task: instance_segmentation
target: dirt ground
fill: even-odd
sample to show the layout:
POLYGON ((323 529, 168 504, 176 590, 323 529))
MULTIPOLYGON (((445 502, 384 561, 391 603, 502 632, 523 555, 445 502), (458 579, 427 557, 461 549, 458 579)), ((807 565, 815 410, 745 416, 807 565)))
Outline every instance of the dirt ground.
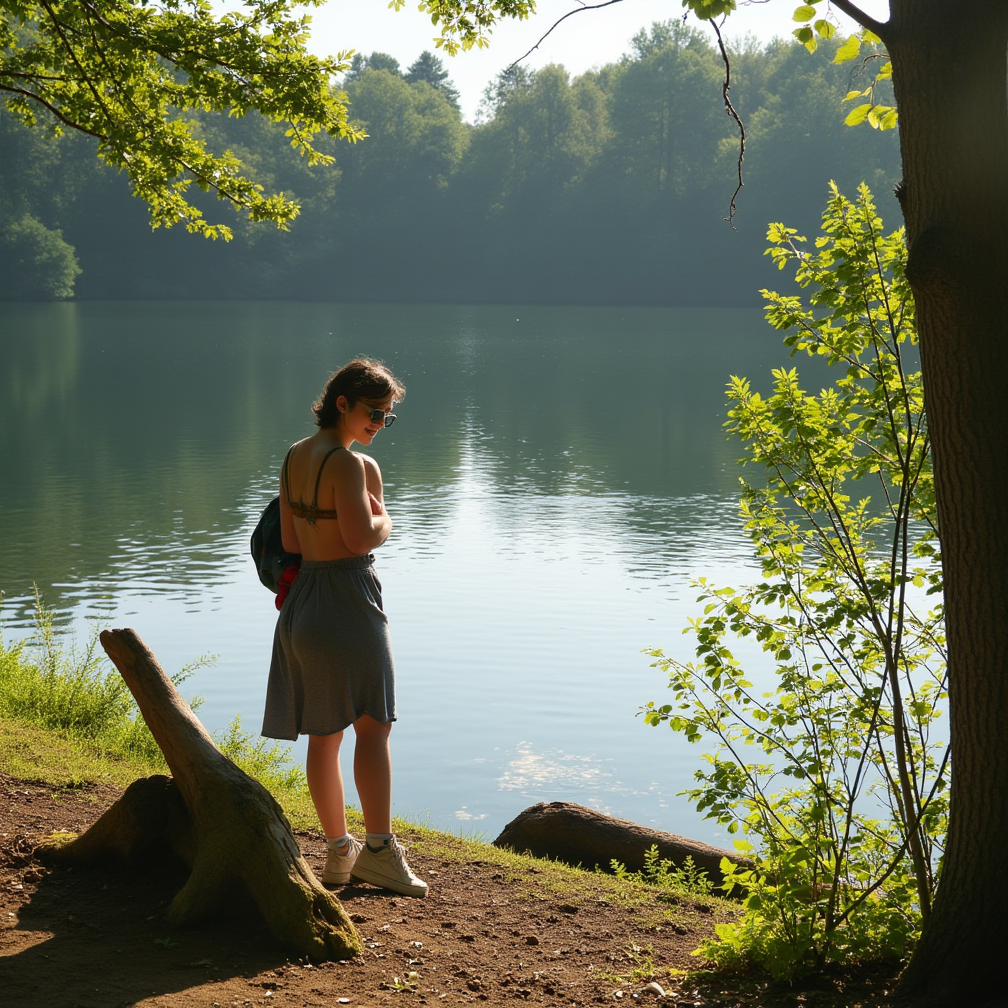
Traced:
MULTIPOLYGON (((712 928, 716 914, 702 902, 683 905, 670 921, 598 897, 589 887, 576 895, 556 896, 546 887, 536 894, 534 878, 516 879, 491 862, 452 860, 414 847, 409 861, 431 887, 427 900, 406 899, 362 884, 343 887, 339 895, 366 943, 365 957, 342 963, 291 962, 256 919, 232 919, 198 930, 170 930, 163 922, 163 910, 182 882, 178 867, 151 863, 148 869, 46 867, 32 857, 36 842, 55 831, 81 832, 119 796, 112 788, 92 787, 69 791, 0 775, 0 1005, 16 1008, 68 1008, 290 1006, 536 1002, 551 1004, 635 1003, 655 1001, 655 993, 645 989, 648 958, 663 972, 667 1004, 697 1005, 709 1003, 698 994, 668 981, 668 967, 696 967, 692 952, 712 928)), ((324 858, 324 839, 318 832, 296 834, 309 864, 320 873, 324 858)))

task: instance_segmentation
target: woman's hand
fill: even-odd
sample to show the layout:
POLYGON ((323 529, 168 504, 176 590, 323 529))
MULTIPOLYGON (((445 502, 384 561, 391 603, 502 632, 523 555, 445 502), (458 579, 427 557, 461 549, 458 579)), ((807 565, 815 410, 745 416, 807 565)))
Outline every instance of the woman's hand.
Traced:
POLYGON ((380 516, 386 513, 382 502, 368 489, 368 496, 372 514, 374 516, 380 516))

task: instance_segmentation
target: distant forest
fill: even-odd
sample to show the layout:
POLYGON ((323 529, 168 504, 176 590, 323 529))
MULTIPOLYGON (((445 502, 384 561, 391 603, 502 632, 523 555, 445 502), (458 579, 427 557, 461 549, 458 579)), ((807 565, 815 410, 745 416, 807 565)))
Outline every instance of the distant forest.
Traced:
POLYGON ((24 128, 0 114, 0 298, 173 299, 238 298, 673 305, 749 305, 758 303, 758 287, 782 282, 764 253, 767 222, 781 221, 815 235, 830 178, 849 194, 862 179, 874 190, 887 224, 896 227, 898 214, 891 192, 900 175, 897 132, 844 127, 841 99, 852 86, 850 66, 831 63, 839 40, 821 44, 813 56, 793 41, 746 42, 731 53, 733 100, 746 125, 745 187, 739 195, 735 230, 724 220, 736 181, 738 131, 721 103, 724 65, 706 36, 673 20, 639 32, 622 60, 572 78, 561 66, 503 72, 487 89, 478 125, 463 123, 455 92, 440 61, 427 52, 406 70, 382 52, 357 58, 341 87, 349 96, 351 115, 371 135, 354 146, 321 138, 336 166, 312 167, 292 150, 281 128, 260 117, 202 116, 200 126, 211 148, 232 150, 265 186, 297 196, 303 211, 288 232, 244 221, 227 206, 207 197, 207 215, 233 225, 236 238, 226 245, 175 229, 150 231, 144 205, 131 196, 125 179, 98 161, 89 137, 24 128))

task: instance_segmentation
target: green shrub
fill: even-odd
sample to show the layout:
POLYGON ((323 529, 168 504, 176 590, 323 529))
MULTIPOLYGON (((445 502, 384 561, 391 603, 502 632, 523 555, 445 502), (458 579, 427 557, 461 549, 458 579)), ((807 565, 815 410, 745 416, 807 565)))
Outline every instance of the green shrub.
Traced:
MULTIPOLYGON (((36 591, 36 622, 33 636, 7 647, 0 638, 0 716, 55 730, 97 746, 100 751, 164 767, 163 757, 121 676, 99 651, 97 630, 90 638, 86 647, 79 649, 72 637, 59 637, 54 628, 54 616, 36 591)), ((218 733, 215 740, 223 754, 270 790, 303 791, 306 785, 303 769, 289 763, 290 749, 241 731, 240 719, 236 717, 225 732, 218 733)), ((197 668, 215 661, 215 656, 204 655, 170 677, 176 687, 189 678, 197 668)), ((188 701, 194 711, 201 705, 203 698, 196 696, 188 701)))
POLYGON ((221 752, 246 773, 260 782, 270 791, 303 791, 308 787, 303 768, 290 762, 291 748, 261 737, 256 738, 242 730, 240 717, 235 716, 225 732, 215 733, 214 738, 221 752))
POLYGON ((764 291, 768 318, 793 352, 821 356, 841 373, 833 386, 811 395, 802 390, 796 370, 775 370, 773 393, 764 400, 743 378, 731 377, 728 430, 745 445, 744 464, 760 467, 760 484, 744 483, 740 510, 762 566, 763 580, 746 588, 717 587, 700 579, 705 611, 686 628, 696 636, 696 661, 685 663, 653 650, 657 666, 667 671, 674 702, 644 707, 647 724, 667 723, 692 742, 711 736, 718 744, 688 794, 701 812, 749 838, 736 844, 756 860, 752 872, 724 863, 729 890, 741 885, 745 895, 740 922, 717 926, 719 940, 704 944, 703 952, 722 964, 758 966, 787 979, 829 961, 902 957, 910 951, 932 903, 946 828, 949 749, 937 727, 945 705, 946 689, 941 579, 930 455, 920 373, 909 368, 906 349, 916 341, 912 295, 905 277, 906 250, 902 229, 886 236, 866 186, 852 203, 834 188, 813 252, 792 229, 771 225, 769 251, 781 269, 796 263, 796 282, 811 291, 807 308, 798 297, 764 291), (754 638, 776 664, 775 684, 768 690, 753 685, 728 646, 727 636, 754 638))
POLYGON ((60 230, 47 228, 36 218, 28 213, 18 217, 0 220, 0 300, 57 300, 73 297, 75 279, 81 272, 73 247, 64 240, 60 230))
POLYGON ((10 647, 0 645, 0 714, 83 737, 99 740, 118 735, 129 721, 135 706, 126 684, 118 675, 109 674, 107 661, 97 650, 97 633, 93 634, 85 648, 81 651, 73 640, 62 642, 55 634, 52 611, 46 608, 36 591, 36 624, 33 636, 10 647))
POLYGON ((644 853, 644 864, 640 872, 628 872, 624 864, 615 859, 610 861, 610 869, 619 878, 631 878, 644 883, 668 890, 676 890, 697 896, 713 895, 714 887, 705 870, 699 868, 688 854, 681 867, 676 867, 670 859, 661 859, 657 845, 653 845, 644 853))

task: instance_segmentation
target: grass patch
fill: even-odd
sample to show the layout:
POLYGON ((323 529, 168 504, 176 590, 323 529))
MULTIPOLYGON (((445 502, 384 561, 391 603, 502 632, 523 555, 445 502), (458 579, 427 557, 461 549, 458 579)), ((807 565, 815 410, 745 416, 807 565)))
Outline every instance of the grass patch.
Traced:
MULTIPOLYGON (((36 615, 33 635, 10 646, 0 638, 0 717, 61 733, 65 738, 78 740, 112 756, 164 767, 163 758, 125 683, 99 648, 98 631, 93 632, 83 648, 72 635, 59 636, 54 629, 54 612, 45 606, 36 588, 36 615)), ((214 662, 217 656, 203 655, 169 678, 178 687, 199 668, 214 662)), ((199 696, 188 701, 195 711, 203 701, 199 696)))
MULTIPOLYGON (((167 772, 165 761, 125 682, 100 649, 97 631, 82 648, 71 636, 56 635, 52 611, 45 606, 36 589, 36 620, 33 635, 9 646, 0 637, 0 722, 3 726, 0 755, 4 769, 13 776, 41 780, 64 788, 99 782, 123 788, 138 777, 167 772)), ((290 748, 244 732, 237 716, 225 731, 214 734, 221 752, 278 797, 299 824, 307 823, 311 806, 302 769, 290 762, 290 748)), ((216 656, 203 655, 169 678, 179 687, 199 668, 213 662, 216 656)), ((187 701, 195 711, 203 699, 195 695, 187 701)))
POLYGON ((65 789, 78 788, 99 784, 123 789, 139 777, 168 772, 163 759, 157 760, 113 754, 101 747, 64 731, 54 730, 0 715, 0 769, 15 778, 46 783, 65 789))
MULTIPOLYGON (((8 647, 0 639, 0 770, 16 778, 45 782, 60 788, 79 788, 99 784, 123 790, 137 778, 169 771, 122 678, 101 653, 95 634, 82 650, 54 633, 52 615, 38 598, 36 632, 31 638, 8 647)), ((703 893, 703 911, 697 907, 697 886, 657 865, 650 879, 639 874, 590 871, 497 848, 472 836, 459 836, 396 817, 392 829, 418 851, 464 874, 476 862, 497 867, 515 895, 534 903, 557 897, 576 905, 604 903, 636 911, 645 927, 673 921, 710 923, 734 918, 738 906, 703 893)), ((238 718, 214 738, 223 753, 276 797, 294 829, 318 831, 318 822, 301 767, 291 763, 289 748, 243 731, 238 718)), ((348 825, 354 832, 364 831, 360 811, 348 809, 348 825)), ((190 666, 172 678, 177 685, 187 679, 195 666, 190 666)), ((195 710, 201 700, 194 698, 189 702, 195 710)), ((643 960, 633 969, 644 970, 643 960)))

